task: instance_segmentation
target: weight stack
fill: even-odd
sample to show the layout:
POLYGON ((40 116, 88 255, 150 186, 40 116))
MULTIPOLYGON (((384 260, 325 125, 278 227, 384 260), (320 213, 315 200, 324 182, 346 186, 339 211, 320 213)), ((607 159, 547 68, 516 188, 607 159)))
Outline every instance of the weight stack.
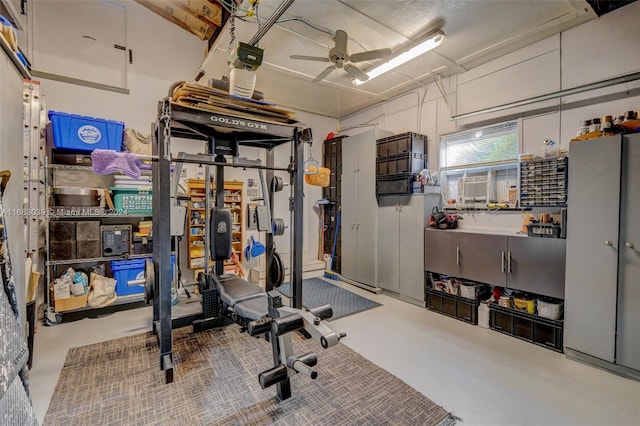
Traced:
POLYGON ((202 297, 202 302, 204 318, 206 319, 219 317, 220 313, 220 304, 218 294, 215 289, 210 289, 208 290, 201 291, 202 297))

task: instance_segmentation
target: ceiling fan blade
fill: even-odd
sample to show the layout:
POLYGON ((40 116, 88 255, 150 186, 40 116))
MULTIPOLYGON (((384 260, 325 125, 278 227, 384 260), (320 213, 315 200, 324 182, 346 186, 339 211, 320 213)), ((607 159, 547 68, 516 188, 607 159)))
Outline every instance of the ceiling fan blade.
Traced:
POLYGON ((309 60, 313 61, 326 62, 330 62, 330 59, 326 57, 309 56, 301 55, 290 55, 289 57, 292 59, 309 60))
POLYGON ((336 67, 335 65, 331 65, 321 72, 313 81, 314 83, 322 80, 329 75, 332 71, 336 69, 336 67))
POLYGON ((357 67, 351 64, 348 64, 344 66, 344 70, 348 72, 351 76, 361 81, 365 81, 369 79, 369 76, 357 67))
POLYGON ((383 49, 371 50, 357 53, 350 55, 349 60, 352 62, 359 62, 368 60, 385 58, 391 55, 392 51, 388 47, 383 49))
POLYGON ((347 50, 348 35, 345 31, 341 30, 336 30, 335 37, 334 36, 335 46, 335 50, 338 52, 344 53, 346 56, 347 50))

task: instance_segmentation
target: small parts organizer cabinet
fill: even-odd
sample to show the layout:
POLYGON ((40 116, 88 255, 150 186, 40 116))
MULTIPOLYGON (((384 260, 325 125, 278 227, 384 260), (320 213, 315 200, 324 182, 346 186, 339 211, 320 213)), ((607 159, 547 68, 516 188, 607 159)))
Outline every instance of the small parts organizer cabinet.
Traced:
MULTIPOLYGON (((198 179, 189 179, 187 189, 190 200, 188 206, 188 230, 189 244, 188 253, 188 267, 195 270, 204 268, 205 248, 205 181, 198 179)), ((232 239, 233 253, 241 260, 243 240, 243 181, 226 181, 224 185, 224 194, 225 208, 231 209, 232 221, 232 239)), ((215 184, 213 181, 210 186, 212 190, 210 201, 213 205, 215 184)), ((232 266, 234 262, 227 262, 225 266, 232 266)))
POLYGON ((520 165, 521 169, 520 178, 520 202, 522 207, 551 206, 565 206, 567 201, 567 185, 568 157, 554 157, 549 158, 521 161, 520 165))

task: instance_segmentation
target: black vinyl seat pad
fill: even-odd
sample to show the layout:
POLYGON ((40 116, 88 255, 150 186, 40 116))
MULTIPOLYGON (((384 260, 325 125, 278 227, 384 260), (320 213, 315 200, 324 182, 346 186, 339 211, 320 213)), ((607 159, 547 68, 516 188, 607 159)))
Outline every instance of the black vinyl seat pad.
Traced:
POLYGON ((261 295, 256 297, 236 304, 233 308, 235 314, 250 321, 262 319, 268 316, 268 298, 265 292, 261 295))
POLYGON ((257 285, 248 282, 234 275, 227 275, 229 276, 214 277, 214 281, 218 290, 222 302, 233 310, 236 315, 250 321, 265 318, 268 314, 268 297, 262 288, 257 285))

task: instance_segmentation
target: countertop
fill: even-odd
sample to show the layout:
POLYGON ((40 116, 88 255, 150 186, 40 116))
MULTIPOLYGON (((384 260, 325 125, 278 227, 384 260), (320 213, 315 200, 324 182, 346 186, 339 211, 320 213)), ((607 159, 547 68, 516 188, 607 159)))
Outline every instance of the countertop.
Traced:
POLYGON ((442 230, 428 227, 424 229, 435 232, 462 233, 486 234, 493 235, 511 236, 522 237, 528 237, 527 233, 521 233, 519 229, 518 231, 504 229, 486 228, 461 228, 442 230))

